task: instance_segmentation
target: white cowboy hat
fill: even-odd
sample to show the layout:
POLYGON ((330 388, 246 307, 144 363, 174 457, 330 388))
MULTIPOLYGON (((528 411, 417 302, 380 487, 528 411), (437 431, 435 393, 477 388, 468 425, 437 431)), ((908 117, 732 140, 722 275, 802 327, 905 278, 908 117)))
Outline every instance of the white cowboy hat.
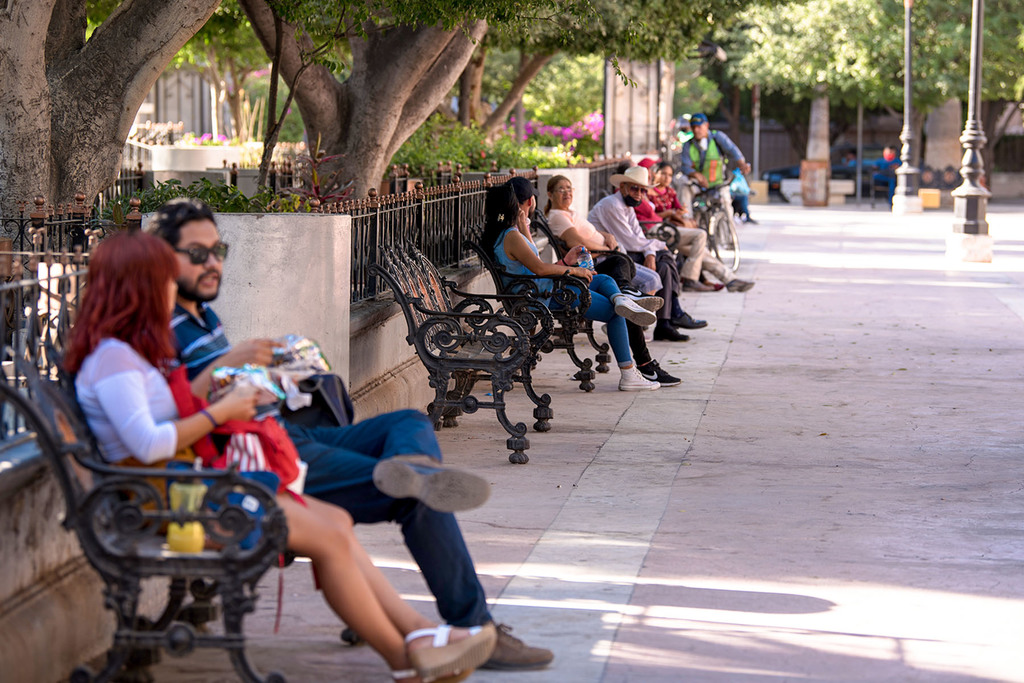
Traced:
POLYGON ((640 186, 646 188, 650 187, 648 169, 638 166, 629 167, 623 174, 613 174, 609 179, 612 186, 618 188, 622 182, 629 182, 640 186))

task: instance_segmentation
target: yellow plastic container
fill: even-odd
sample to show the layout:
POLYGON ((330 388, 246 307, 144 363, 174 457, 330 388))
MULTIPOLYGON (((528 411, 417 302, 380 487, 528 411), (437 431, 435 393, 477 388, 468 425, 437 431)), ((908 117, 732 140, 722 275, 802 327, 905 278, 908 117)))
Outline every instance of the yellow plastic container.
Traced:
MULTIPOLYGON (((167 540, 170 550, 183 553, 198 553, 203 550, 205 543, 205 533, 201 522, 187 522, 183 524, 172 523, 168 524, 167 540)), ((193 483, 173 482, 169 488, 170 505, 173 510, 188 512, 197 512, 208 487, 201 483, 193 483)))

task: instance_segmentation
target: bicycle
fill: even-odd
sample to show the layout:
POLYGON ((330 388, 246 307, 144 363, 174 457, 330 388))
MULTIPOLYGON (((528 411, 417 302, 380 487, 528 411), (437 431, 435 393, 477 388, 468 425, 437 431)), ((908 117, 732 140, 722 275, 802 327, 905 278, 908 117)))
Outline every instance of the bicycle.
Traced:
POLYGON ((690 185, 693 190, 692 210, 698 227, 708 233, 708 249, 731 270, 737 270, 740 263, 740 246, 736 228, 727 211, 721 193, 721 189, 728 186, 731 174, 727 174, 724 184, 706 188, 690 181, 690 185))

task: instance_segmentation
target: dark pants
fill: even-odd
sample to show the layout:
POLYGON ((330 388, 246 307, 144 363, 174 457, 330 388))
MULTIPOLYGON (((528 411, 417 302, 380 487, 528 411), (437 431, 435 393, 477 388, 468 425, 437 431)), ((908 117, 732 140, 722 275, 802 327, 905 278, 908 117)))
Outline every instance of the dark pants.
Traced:
POLYGON ((283 422, 301 457, 308 465, 305 492, 314 497, 339 506, 348 511, 357 523, 397 522, 401 527, 405 542, 437 602, 439 612, 443 619, 456 626, 480 625, 491 620, 482 586, 454 515, 431 510, 415 499, 393 499, 380 492, 372 482, 372 472, 378 460, 396 455, 424 454, 438 459, 442 456, 430 420, 424 414, 414 410, 404 410, 384 414, 346 427, 306 427, 283 422))
MULTIPOLYGON (((595 265, 596 271, 600 274, 606 274, 613 278, 619 286, 621 291, 623 286, 630 285, 631 281, 635 275, 635 271, 632 260, 615 256, 609 256, 595 265)), ((639 367, 648 364, 652 359, 641 327, 626 320, 628 341, 634 361, 639 367)))
MULTIPOLYGON (((673 311, 678 305, 678 298, 680 290, 680 274, 674 257, 667 249, 655 253, 656 259, 655 270, 661 278, 663 286, 656 294, 664 299, 665 304, 658 312, 658 318, 667 322, 674 316, 673 311)), ((635 263, 643 264, 646 256, 641 252, 627 252, 635 263)))

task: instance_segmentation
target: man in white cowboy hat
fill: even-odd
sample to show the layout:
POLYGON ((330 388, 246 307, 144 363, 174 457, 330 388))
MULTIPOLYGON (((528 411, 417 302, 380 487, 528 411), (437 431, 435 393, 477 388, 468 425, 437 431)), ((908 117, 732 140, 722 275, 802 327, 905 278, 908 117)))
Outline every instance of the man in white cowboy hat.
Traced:
POLYGON ((700 230, 688 231, 684 237, 681 233, 681 246, 689 246, 689 255, 683 263, 681 273, 672 254, 664 242, 646 237, 633 209, 641 203, 641 190, 650 186, 648 170, 639 166, 634 166, 611 176, 610 183, 620 190, 600 200, 590 211, 587 219, 600 231, 610 233, 634 260, 658 272, 664 288, 657 293, 666 303, 658 312, 659 317, 654 333, 654 340, 683 341, 688 338, 676 328, 684 326, 686 316, 678 304, 681 277, 695 281, 699 279, 701 264, 706 248, 706 233, 700 230))

